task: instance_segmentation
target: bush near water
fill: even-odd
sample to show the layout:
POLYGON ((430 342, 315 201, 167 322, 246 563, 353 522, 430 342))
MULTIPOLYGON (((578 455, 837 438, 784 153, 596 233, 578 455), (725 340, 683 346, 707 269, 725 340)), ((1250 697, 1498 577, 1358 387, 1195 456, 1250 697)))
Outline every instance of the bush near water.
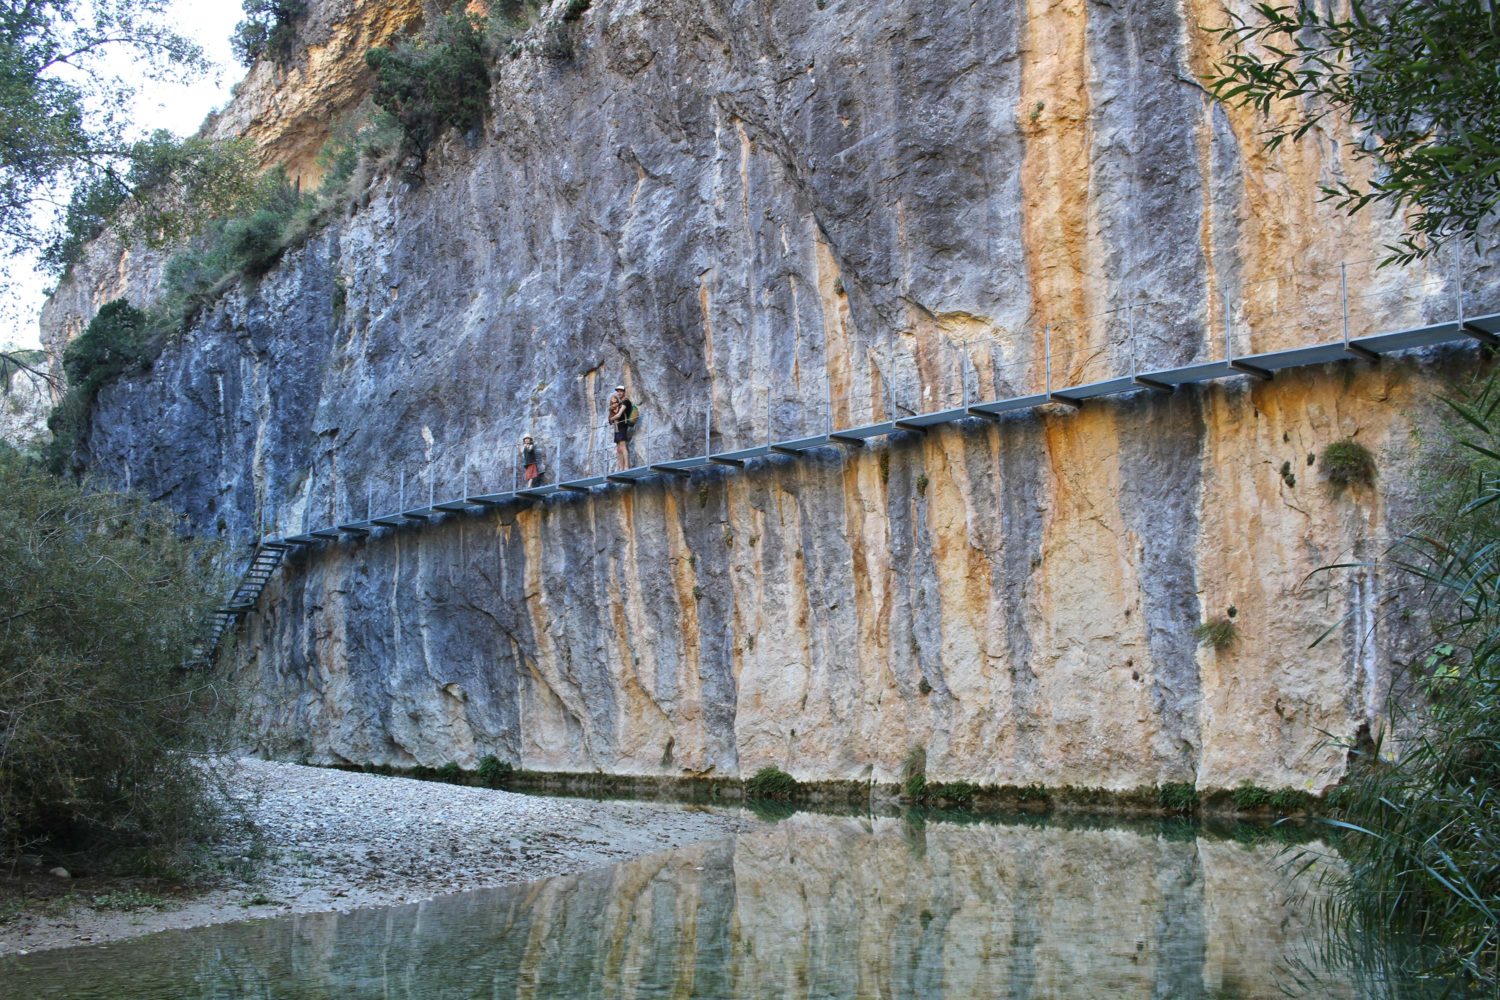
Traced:
POLYGON ((176 515, 134 496, 60 480, 7 449, 0 449, 0 856, 11 858, 24 851, 83 858, 85 868, 108 864, 138 872, 170 869, 191 845, 220 829, 222 797, 213 794, 214 770, 198 756, 218 749, 222 725, 215 710, 226 704, 225 693, 210 673, 185 667, 204 635, 209 613, 223 585, 212 567, 212 552, 183 541, 176 515))
MULTIPOLYGON (((1366 743, 1350 746, 1353 776, 1330 797, 1345 873, 1333 876, 1335 921, 1356 936, 1394 932, 1418 940, 1423 947, 1403 959, 1418 974, 1491 995, 1500 990, 1500 564, 1494 556, 1500 549, 1500 382, 1493 377, 1447 402, 1455 420, 1449 440, 1430 461, 1422 491, 1428 512, 1392 552, 1387 564, 1405 586, 1405 614, 1419 616, 1426 652, 1409 663, 1392 696, 1393 727, 1366 743)), ((1374 470, 1366 451, 1341 448, 1350 483, 1374 470)))

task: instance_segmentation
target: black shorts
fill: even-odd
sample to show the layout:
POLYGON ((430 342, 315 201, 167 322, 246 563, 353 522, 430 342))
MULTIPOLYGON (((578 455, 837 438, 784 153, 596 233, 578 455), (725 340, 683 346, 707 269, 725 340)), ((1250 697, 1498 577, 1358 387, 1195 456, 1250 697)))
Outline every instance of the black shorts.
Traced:
POLYGON ((628 424, 615 424, 614 435, 614 443, 628 443, 630 436, 630 429, 628 424))

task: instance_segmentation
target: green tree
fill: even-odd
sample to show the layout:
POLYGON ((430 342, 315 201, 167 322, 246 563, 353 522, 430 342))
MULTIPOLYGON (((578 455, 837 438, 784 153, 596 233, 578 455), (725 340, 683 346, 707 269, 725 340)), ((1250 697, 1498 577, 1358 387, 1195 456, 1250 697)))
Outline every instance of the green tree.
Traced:
POLYGON ((35 223, 35 210, 49 202, 55 192, 98 171, 115 170, 131 150, 127 138, 133 89, 106 71, 100 59, 111 51, 125 49, 151 72, 168 77, 204 68, 200 49, 169 27, 165 18, 168 0, 0 0, 0 241, 12 250, 37 251, 46 236, 35 223))
POLYGON ((415 161, 417 174, 432 144, 449 128, 468 129, 481 123, 486 109, 490 84, 489 67, 485 52, 485 21, 461 10, 436 20, 422 39, 399 42, 395 47, 371 49, 366 60, 377 76, 372 97, 377 105, 396 119, 403 131, 402 153, 415 161))
POLYGON ((0 454, 0 787, 0 855, 28 848, 106 853, 125 847, 136 857, 168 862, 186 843, 213 834, 224 800, 212 793, 213 770, 199 755, 219 749, 223 724, 212 709, 224 700, 213 674, 184 668, 202 637, 219 583, 209 553, 182 540, 176 515, 134 496, 62 482, 6 451, 0 454))
POLYGON ((1353 128, 1352 157, 1373 164, 1373 177, 1367 185, 1341 179, 1324 188, 1324 197, 1351 214, 1375 204, 1406 214, 1406 228, 1387 262, 1406 263, 1429 254, 1450 238, 1478 241, 1493 218, 1500 192, 1500 25, 1500 16, 1492 0, 1350 0, 1346 13, 1330 13, 1327 5, 1302 2, 1290 7, 1259 3, 1250 19, 1231 12, 1229 23, 1215 32, 1230 51, 1208 80, 1214 96, 1232 105, 1251 105, 1267 116, 1280 115, 1267 131, 1268 147, 1300 139, 1332 117, 1353 128))
POLYGON ((1381 965, 1405 965, 1410 973, 1472 988, 1476 995, 1500 996, 1500 567, 1495 557, 1500 548, 1500 378, 1491 378, 1449 401, 1457 428, 1435 447, 1422 478, 1418 524, 1393 550, 1385 568, 1397 609, 1423 648, 1401 674, 1389 707, 1396 722, 1370 742, 1350 745, 1351 776, 1328 800, 1335 812, 1340 862, 1325 869, 1334 885, 1335 927, 1347 931, 1354 948, 1393 932, 1416 940, 1422 947, 1381 957, 1381 965))
POLYGON ((236 56, 247 67, 259 59, 267 57, 279 61, 289 56, 296 35, 294 22, 306 12, 306 3, 301 0, 243 0, 242 7, 246 17, 237 25, 230 42, 236 56))

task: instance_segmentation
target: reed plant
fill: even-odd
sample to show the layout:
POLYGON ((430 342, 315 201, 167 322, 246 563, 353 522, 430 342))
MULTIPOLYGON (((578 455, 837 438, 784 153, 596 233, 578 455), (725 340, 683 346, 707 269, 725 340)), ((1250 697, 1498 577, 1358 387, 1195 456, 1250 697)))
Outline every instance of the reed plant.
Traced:
POLYGON ((1330 798, 1343 865, 1332 868, 1330 906, 1334 923, 1364 937, 1393 935, 1415 946, 1401 952, 1402 971, 1422 981, 1446 983, 1457 994, 1500 991, 1500 686, 1500 383, 1494 376, 1445 400, 1453 418, 1449 433, 1428 460, 1423 493, 1425 507, 1414 529, 1389 552, 1385 567, 1401 587, 1402 613, 1420 632, 1422 652, 1405 665, 1392 692, 1390 725, 1351 749, 1352 775, 1330 798))

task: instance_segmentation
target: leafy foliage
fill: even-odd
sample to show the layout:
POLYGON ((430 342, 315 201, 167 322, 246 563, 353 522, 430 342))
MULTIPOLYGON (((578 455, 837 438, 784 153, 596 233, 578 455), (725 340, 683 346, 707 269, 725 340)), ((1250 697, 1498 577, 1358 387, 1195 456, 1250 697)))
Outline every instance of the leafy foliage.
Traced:
POLYGON ((1162 808, 1170 812, 1189 813, 1198 807, 1198 796, 1195 786, 1188 782, 1164 783, 1157 790, 1157 801, 1162 808))
POLYGON ((242 7, 246 17, 238 23, 231 38, 231 46, 236 56, 244 65, 249 66, 263 57, 279 61, 289 56, 296 37, 295 23, 306 11, 305 0, 243 0, 242 7))
POLYGON ((211 677, 181 669, 202 632, 219 585, 208 554, 180 540, 174 514, 135 497, 63 482, 10 454, 0 456, 0 681, 0 851, 12 853, 38 843, 57 850, 131 847, 161 861, 212 829, 222 816, 210 791, 213 771, 191 755, 215 748, 214 729, 223 729, 208 710, 223 700, 211 677))
POLYGON ((1345 438, 1326 445, 1319 455, 1319 465, 1325 477, 1339 491, 1353 485, 1371 486, 1375 480, 1377 471, 1375 459, 1369 450, 1351 438, 1345 438))
POLYGON ((774 766, 768 766, 761 769, 745 782, 745 792, 751 798, 778 800, 790 799, 798 792, 799 784, 792 776, 774 766))
POLYGON ((1354 773, 1333 799, 1347 874, 1336 878, 1335 914, 1357 931, 1388 928, 1420 937, 1431 948, 1405 958, 1422 963, 1417 971, 1495 994, 1500 988, 1500 564, 1494 557, 1500 546, 1500 384, 1494 377, 1449 402, 1460 423, 1450 445, 1433 457, 1426 511, 1419 528, 1403 540, 1389 559, 1389 570, 1409 583, 1405 603, 1423 605, 1428 654, 1406 665, 1404 697, 1392 700, 1396 726, 1367 743, 1349 746, 1354 773))
POLYGON ((1324 197, 1351 214, 1375 203, 1408 213, 1406 230, 1386 261, 1405 263, 1428 254, 1454 236, 1477 242, 1500 197, 1500 78, 1493 70, 1500 61, 1500 12, 1490 0, 1351 0, 1345 15, 1343 5, 1256 3, 1252 20, 1231 11, 1229 24, 1215 32, 1230 51, 1208 82, 1215 96, 1229 104, 1253 106, 1267 116, 1280 112, 1287 116, 1269 126, 1268 147, 1301 139, 1331 116, 1347 119, 1357 133, 1352 155, 1376 168, 1368 186, 1341 179, 1324 189, 1324 197))
POLYGON ((104 304, 84 332, 67 345, 63 357, 63 366, 68 382, 67 392, 47 420, 53 436, 46 453, 53 472, 64 472, 77 449, 89 410, 100 387, 121 373, 149 360, 154 353, 146 315, 121 298, 104 304))
POLYGON ((903 763, 901 774, 901 785, 902 793, 905 797, 914 801, 921 801, 927 785, 925 774, 926 762, 925 747, 915 746, 910 749, 903 763))
POLYGON ((265 183, 248 140, 214 141, 198 136, 179 141, 163 130, 132 147, 128 183, 136 202, 123 234, 127 239, 140 240, 155 250, 178 245, 201 231, 205 220, 222 219, 250 211, 265 194, 265 183))
POLYGON ((101 234, 129 195, 129 190, 124 181, 112 170, 102 169, 91 172, 80 179, 74 188, 60 224, 40 253, 40 269, 55 276, 62 276, 78 259, 84 246, 101 234))
POLYGON ((137 64, 159 77, 205 68, 200 50, 166 24, 167 0, 0 0, 0 241, 13 251, 41 250, 48 239, 35 211, 45 206, 55 190, 68 188, 74 181, 94 178, 128 156, 130 145, 126 138, 132 89, 110 74, 102 60, 113 51, 128 50, 137 64))
POLYGON ((484 785, 491 788, 504 788, 510 781, 514 774, 514 767, 510 763, 501 761, 495 755, 485 755, 478 763, 476 775, 480 782, 484 785))
POLYGON ((33 377, 46 363, 46 353, 38 349, 24 349, 0 352, 0 395, 7 395, 12 391, 15 377, 19 374, 25 374, 33 377))
POLYGON ((1204 622, 1197 626, 1194 633, 1199 642, 1208 645, 1218 652, 1228 651, 1238 639, 1238 626, 1229 617, 1219 616, 1204 622))
POLYGON ((415 161, 414 173, 418 173, 433 143, 449 128, 468 130, 483 121, 490 84, 489 66, 485 51, 485 21, 462 10, 434 20, 424 37, 400 42, 392 48, 376 48, 367 53, 367 62, 376 75, 374 102, 400 123, 403 133, 403 154, 415 161))

